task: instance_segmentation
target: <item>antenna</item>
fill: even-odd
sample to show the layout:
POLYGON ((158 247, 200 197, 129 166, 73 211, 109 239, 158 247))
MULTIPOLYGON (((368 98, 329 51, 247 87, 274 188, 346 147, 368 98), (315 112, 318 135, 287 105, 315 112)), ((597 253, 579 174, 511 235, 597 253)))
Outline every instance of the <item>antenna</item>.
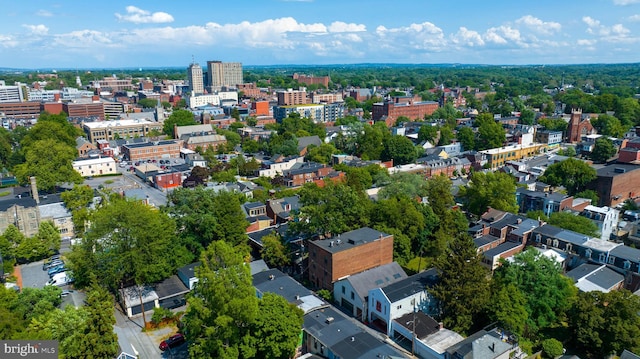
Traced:
POLYGON ((192 53, 192 64, 196 63, 195 62, 194 56, 192 53))

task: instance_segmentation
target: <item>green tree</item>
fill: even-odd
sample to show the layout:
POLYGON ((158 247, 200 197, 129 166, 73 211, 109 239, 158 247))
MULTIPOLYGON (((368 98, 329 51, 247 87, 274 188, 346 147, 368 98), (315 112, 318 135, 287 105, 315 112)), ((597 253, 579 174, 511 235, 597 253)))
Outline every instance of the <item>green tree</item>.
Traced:
POLYGON ((566 212, 555 212, 550 215, 548 223, 552 225, 576 232, 584 234, 588 236, 595 237, 599 237, 598 232, 598 228, 595 223, 588 219, 588 218, 576 215, 566 212))
POLYGON ((530 339, 536 337, 540 330, 556 324, 564 318, 564 314, 569 308, 578 291, 571 280, 562 274, 562 269, 556 261, 544 256, 534 249, 530 249, 522 253, 516 255, 513 262, 505 262, 494 271, 494 280, 497 290, 513 284, 526 299, 526 308, 528 315, 525 322, 523 336, 530 339))
POLYGON ((111 295, 94 280, 87 294, 86 304, 87 318, 82 335, 78 335, 78 341, 77 345, 82 358, 113 358, 118 354, 119 348, 117 337, 112 328, 116 323, 113 308, 113 301, 111 295))
POLYGON ((542 341, 543 352, 546 358, 551 358, 551 359, 559 357, 563 354, 563 346, 561 342, 554 338, 550 338, 542 341))
POLYGON ((176 220, 178 228, 181 228, 180 235, 190 251, 197 255, 212 242, 223 240, 235 246, 247 243, 246 230, 248 223, 241 208, 241 194, 222 191, 217 193, 200 187, 193 189, 177 189, 168 196, 168 200, 171 205, 166 208, 169 215, 176 220))
POLYGON ((174 221, 167 215, 139 201, 127 200, 114 195, 93 213, 90 219, 91 224, 80 245, 75 247, 68 256, 70 268, 73 270, 77 286, 87 286, 94 274, 100 284, 114 293, 119 289, 135 284, 140 285, 157 282, 169 276, 174 269, 189 262, 193 258, 187 258, 174 239, 176 229, 174 221))
POLYGON ((22 184, 28 184, 30 176, 35 176, 37 180, 37 184, 38 188, 46 191, 52 191, 58 184, 67 183, 82 183, 82 176, 72 168, 72 161, 76 159, 77 153, 75 148, 52 139, 35 141, 29 148, 27 148, 25 154, 26 162, 15 167, 14 171, 18 180, 22 184))
POLYGON ((94 191, 90 186, 86 185, 74 185, 73 189, 62 192, 60 196, 66 207, 69 211, 72 211, 88 207, 93 200, 94 196, 94 191))
POLYGON ((527 304, 526 298, 514 284, 508 284, 494 291, 491 302, 492 319, 496 321, 503 328, 521 337, 525 329, 525 324, 528 317, 527 304))
POLYGON ((319 146, 315 146, 309 145, 308 152, 306 156, 307 160, 324 164, 330 164, 332 157, 332 155, 340 153, 341 152, 337 149, 332 144, 328 143, 324 143, 319 146))
POLYGON ((538 120, 538 124, 543 126, 546 130, 553 131, 562 131, 562 132, 566 131, 568 124, 567 122, 561 119, 546 118, 542 118, 538 120))
POLYGON ((289 251, 283 242, 281 236, 276 233, 271 234, 267 235, 262 238, 263 246, 261 250, 261 254, 266 263, 271 267, 281 268, 286 265, 290 264, 291 260, 289 251))
POLYGON ((175 138, 174 130, 174 126, 180 126, 195 125, 197 124, 191 111, 183 109, 177 109, 164 121, 163 128, 163 132, 171 138, 175 138))
POLYGON ((380 190, 379 194, 379 198, 385 199, 402 195, 408 196, 410 198, 420 198, 427 195, 427 183, 421 175, 401 172, 390 177, 389 179, 389 183, 380 190))
POLYGON ((569 195, 574 195, 574 194, 584 190, 586 185, 597 177, 595 169, 583 161, 574 158, 570 158, 564 161, 550 165, 539 179, 540 181, 553 186, 563 186, 566 188, 569 195))
POLYGON ((476 150, 484 150, 494 148, 502 147, 506 140, 506 134, 500 123, 496 122, 491 115, 492 114, 484 113, 478 116, 475 122, 478 126, 478 137, 476 143, 476 150))
POLYGON ((420 127, 418 134, 418 140, 421 141, 425 141, 429 142, 433 144, 438 137, 438 127, 431 124, 425 124, 420 127))
POLYGON ((473 329, 482 327, 483 313, 486 309, 490 299, 489 272, 482 264, 472 239, 467 235, 460 235, 451 241, 446 254, 436 261, 436 267, 440 271, 439 282, 433 289, 432 294, 438 301, 444 326, 460 333, 469 334, 473 329))
POLYGON ((462 146, 465 151, 469 150, 473 150, 475 147, 475 135, 472 129, 468 127, 461 127, 457 132, 456 136, 457 140, 461 143, 462 146))
POLYGON ((314 184, 306 184, 299 193, 301 208, 296 221, 289 226, 292 231, 310 236, 318 234, 328 236, 342 233, 369 225, 369 215, 371 203, 364 192, 355 190, 343 183, 330 183, 321 188, 314 184))
POLYGON ((592 190, 584 190, 575 194, 574 195, 575 198, 586 198, 591 200, 591 204, 596 205, 598 204, 599 200, 599 198, 596 191, 592 190))
POLYGON ((414 162, 417 158, 417 152, 415 147, 411 141, 406 136, 395 135, 384 141, 383 148, 381 155, 381 160, 386 161, 393 160, 395 165, 401 165, 414 162))
POLYGON ((61 242, 61 237, 60 233, 52 221, 42 221, 39 226, 39 230, 35 237, 44 245, 47 250, 42 257, 50 255, 60 250, 61 242))
POLYGON ((188 306, 184 317, 185 329, 190 341, 189 350, 190 357, 203 358, 254 358, 257 352, 251 331, 252 326, 258 316, 259 307, 249 268, 243 258, 248 258, 249 254, 241 249, 235 248, 224 241, 215 241, 204 251, 201 260, 202 264, 195 272, 200 281, 187 298, 188 306))
POLYGON ((50 140, 63 143, 75 149, 76 143, 75 141, 77 137, 83 135, 82 131, 69 122, 65 113, 55 114, 50 114, 44 111, 39 117, 37 123, 27 131, 19 141, 20 145, 26 152, 30 149, 32 145, 39 141, 46 140, 50 140))
POLYGON ((568 325, 571 341, 583 353, 590 357, 607 357, 612 354, 620 353, 624 348, 636 353, 640 348, 640 319, 637 314, 637 309, 640 304, 640 299, 627 290, 623 289, 606 293, 595 291, 579 293, 568 315, 568 325))
POLYGON ((602 114, 595 119, 590 122, 598 132, 604 136, 609 136, 619 138, 623 137, 625 133, 628 129, 623 126, 619 119, 613 116, 602 114))
POLYGON ((467 187, 462 187, 460 191, 460 195, 463 199, 466 208, 469 212, 479 216, 486 211, 488 207, 509 212, 518 212, 518 207, 515 195, 516 190, 515 179, 508 174, 501 172, 474 172, 467 187))
POLYGON ((447 126, 441 126, 439 130, 440 132, 440 136, 438 144, 438 146, 442 146, 451 144, 452 140, 455 138, 453 132, 451 128, 447 126))
POLYGON ((142 98, 144 99, 139 99, 137 103, 140 106, 144 108, 154 108, 157 106, 158 102, 157 100, 149 98, 142 98))
MULTIPOLYGON (((372 126, 366 125, 363 127, 361 132, 355 132, 355 154, 362 158, 364 160, 373 160, 380 159, 385 148, 385 139, 390 136, 390 132, 383 123, 380 125, 376 124, 372 126)), ((354 126, 353 130, 357 131, 358 126, 354 126)))
POLYGON ((526 125, 533 125, 535 120, 535 113, 531 110, 527 109, 523 109, 521 112, 520 119, 519 117, 519 122, 526 125))
POLYGON ((605 137, 599 137, 595 142, 593 150, 590 157, 593 161, 602 163, 607 162, 611 158, 617 153, 617 149, 613 143, 609 138, 605 137))
POLYGON ((300 333, 302 329, 304 312, 293 304, 288 303, 284 297, 270 293, 266 293, 258 303, 258 312, 256 319, 252 325, 252 335, 254 339, 256 351, 255 358, 261 358, 288 359, 294 356, 300 337, 300 333))

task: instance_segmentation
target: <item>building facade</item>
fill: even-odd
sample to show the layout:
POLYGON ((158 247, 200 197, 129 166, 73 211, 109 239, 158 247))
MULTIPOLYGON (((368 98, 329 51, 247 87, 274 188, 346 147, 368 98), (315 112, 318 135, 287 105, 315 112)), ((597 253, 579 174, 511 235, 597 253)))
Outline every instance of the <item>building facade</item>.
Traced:
POLYGON ((406 101, 400 98, 394 98, 393 100, 389 100, 382 102, 373 104, 372 113, 372 120, 375 122, 384 120, 389 128, 395 125, 397 119, 402 116, 409 118, 411 120, 417 119, 421 120, 426 116, 433 114, 438 109, 439 105, 437 102, 431 101, 415 101, 412 99, 406 101))
POLYGON ((84 177, 94 176, 109 175, 116 174, 117 172, 116 164, 114 159, 110 157, 103 157, 101 158, 97 158, 78 160, 72 162, 72 167, 84 177))
POLYGON ((203 71, 199 64, 193 63, 189 65, 187 72, 187 76, 189 84, 189 89, 191 93, 198 94, 204 94, 204 86, 203 71))
POLYGON ((164 140, 166 141, 147 142, 143 143, 129 144, 122 146, 122 151, 124 158, 130 161, 136 161, 157 159, 166 158, 180 158, 180 149, 182 146, 182 141, 178 140, 164 140))
POLYGON ((162 131, 164 126, 160 123, 154 122, 142 119, 136 119, 132 120, 101 121, 89 122, 83 122, 82 127, 87 136, 88 139, 91 143, 96 144, 98 140, 105 140, 109 141, 118 138, 124 139, 126 138, 143 137, 147 136, 149 132, 153 130, 162 131))
POLYGON ((386 234, 366 227, 341 234, 329 239, 309 241, 309 278, 312 284, 317 288, 333 290, 333 283, 343 277, 361 272, 393 261, 393 235, 386 234))
POLYGON ((285 91, 281 91, 277 92, 277 102, 278 106, 287 106, 300 105, 309 104, 306 91, 302 91, 289 89, 285 91))
POLYGON ((543 152, 547 145, 543 144, 535 143, 530 145, 512 145, 480 151, 480 153, 486 155, 490 168, 494 170, 505 165, 507 161, 518 161, 524 158, 534 156, 543 152))
POLYGON ((212 89, 219 88, 223 86, 234 87, 239 84, 244 84, 242 63, 236 62, 207 61, 207 68, 208 84, 212 89))

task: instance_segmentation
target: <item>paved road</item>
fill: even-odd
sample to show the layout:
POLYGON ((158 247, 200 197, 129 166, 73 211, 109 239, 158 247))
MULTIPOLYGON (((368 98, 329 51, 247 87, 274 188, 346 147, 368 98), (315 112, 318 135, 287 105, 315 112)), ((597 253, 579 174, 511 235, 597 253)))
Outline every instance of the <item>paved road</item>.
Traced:
POLYGON ((114 326, 114 330, 118 337, 118 342, 122 351, 135 355, 142 359, 151 358, 159 358, 163 357, 163 353, 159 349, 160 342, 175 333, 175 329, 171 327, 167 327, 147 332, 142 332, 142 318, 140 317, 129 319, 121 311, 117 304, 115 310, 116 323, 114 326))
POLYGON ((46 283, 50 279, 46 271, 42 269, 43 261, 39 261, 35 262, 23 265, 22 264, 20 268, 22 277, 22 284, 23 288, 43 288, 46 283))

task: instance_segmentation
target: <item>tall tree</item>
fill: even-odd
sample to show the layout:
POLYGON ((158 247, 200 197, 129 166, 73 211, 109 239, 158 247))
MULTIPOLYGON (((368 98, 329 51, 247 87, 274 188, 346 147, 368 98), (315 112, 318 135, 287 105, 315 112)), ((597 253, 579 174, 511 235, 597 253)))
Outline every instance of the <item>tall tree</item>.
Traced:
POLYGON ((547 328, 563 319, 565 312, 569 309, 577 290, 570 279, 563 275, 560 265, 554 260, 544 256, 534 249, 530 249, 515 256, 513 262, 506 262, 495 270, 494 279, 498 290, 513 284, 526 299, 526 307, 528 316, 525 322, 523 334, 526 338, 535 338, 541 329, 547 328))
POLYGON ((417 151, 411 140, 404 136, 394 135, 384 141, 381 157, 383 161, 393 160, 395 165, 401 165, 414 162, 417 158, 417 151))
POLYGON ((569 195, 573 195, 576 193, 584 190, 586 185, 597 177, 595 169, 583 161, 574 158, 570 158, 564 161, 550 165, 539 179, 539 180, 552 186, 563 186, 566 188, 569 195))
POLYGON ((177 109, 164 121, 163 128, 163 132, 167 135, 173 138, 175 137, 174 130, 174 126, 180 126, 195 125, 197 124, 191 111, 184 109, 177 109))
POLYGON ((261 253, 263 259, 270 267, 274 267, 281 268, 286 265, 290 264, 291 260, 290 254, 288 249, 282 241, 281 236, 276 233, 271 234, 267 235, 262 238, 263 246, 261 253))
POLYGON ((187 299, 189 304, 184 318, 186 331, 190 340, 189 353, 191 357, 204 358, 250 358, 255 357, 257 350, 252 339, 251 328, 258 315, 258 302, 252 282, 249 266, 245 263, 244 258, 248 257, 248 253, 233 247, 224 241, 216 241, 211 243, 202 256, 201 260, 202 264, 197 270, 199 282, 187 299))
POLYGON ((119 347, 116 335, 112 329, 116 322, 113 309, 113 301, 111 295, 94 280, 87 294, 86 305, 87 317, 83 334, 79 338, 79 350, 83 358, 114 358, 118 353, 119 347))
POLYGON ((597 225, 588 218, 576 215, 566 212, 553 212, 549 218, 548 223, 555 226, 594 237, 599 237, 598 233, 598 229, 597 225))
POLYGON ((252 327, 252 335, 254 339, 256 351, 255 358, 262 358, 287 359, 294 356, 300 337, 300 332, 302 328, 304 312, 293 304, 288 303, 284 297, 270 293, 266 293, 258 303, 258 313, 252 327))
POLYGON ((476 150, 484 150, 494 148, 502 147, 506 140, 506 133, 501 124, 495 121, 490 113, 483 113, 478 116, 475 122, 478 126, 478 137, 476 143, 476 150))
POLYGON ((610 159, 617 153, 617 149, 613 143, 613 141, 606 137, 599 137, 595 142, 593 150, 590 157, 593 161, 602 163, 606 162, 610 159))
POLYGON ((515 193, 516 192, 515 179, 508 174, 501 172, 491 172, 487 173, 481 172, 474 172, 467 187, 461 188, 461 196, 464 200, 467 211, 479 216, 486 211, 488 207, 509 212, 517 212, 518 208, 515 193))
POLYGON ((53 190, 58 184, 67 183, 82 183, 82 176, 72 168, 72 162, 77 156, 77 152, 75 148, 64 143, 51 139, 38 140, 25 149, 25 154, 26 162, 15 167, 14 171, 18 180, 22 184, 28 184, 30 176, 36 176, 38 189, 49 191, 53 190))
POLYGON ((457 140, 461 143, 462 146, 465 151, 469 151, 475 149, 475 135, 473 131, 470 127, 461 127, 457 132, 456 136, 457 140))
POLYGON ((439 282, 433 289, 432 293, 438 301, 444 326, 460 333, 468 334, 475 328, 481 327, 483 320, 482 316, 489 302, 490 295, 489 278, 489 272, 482 264, 472 239, 467 234, 456 237, 450 244, 446 254, 436 262, 436 266, 440 272, 439 282))
POLYGON ((609 136, 618 138, 623 137, 625 133, 628 129, 623 126, 619 119, 615 117, 610 115, 602 114, 595 119, 590 122, 598 132, 600 134, 605 136, 609 136))
POLYGON ((193 189, 177 189, 168 196, 168 201, 172 205, 166 208, 170 216, 176 219, 178 228, 181 228, 180 235, 186 244, 193 253, 199 255, 200 251, 214 241, 223 240, 233 245, 246 244, 247 239, 245 231, 248 225, 241 207, 241 194, 224 191, 216 193, 201 187, 193 189))

